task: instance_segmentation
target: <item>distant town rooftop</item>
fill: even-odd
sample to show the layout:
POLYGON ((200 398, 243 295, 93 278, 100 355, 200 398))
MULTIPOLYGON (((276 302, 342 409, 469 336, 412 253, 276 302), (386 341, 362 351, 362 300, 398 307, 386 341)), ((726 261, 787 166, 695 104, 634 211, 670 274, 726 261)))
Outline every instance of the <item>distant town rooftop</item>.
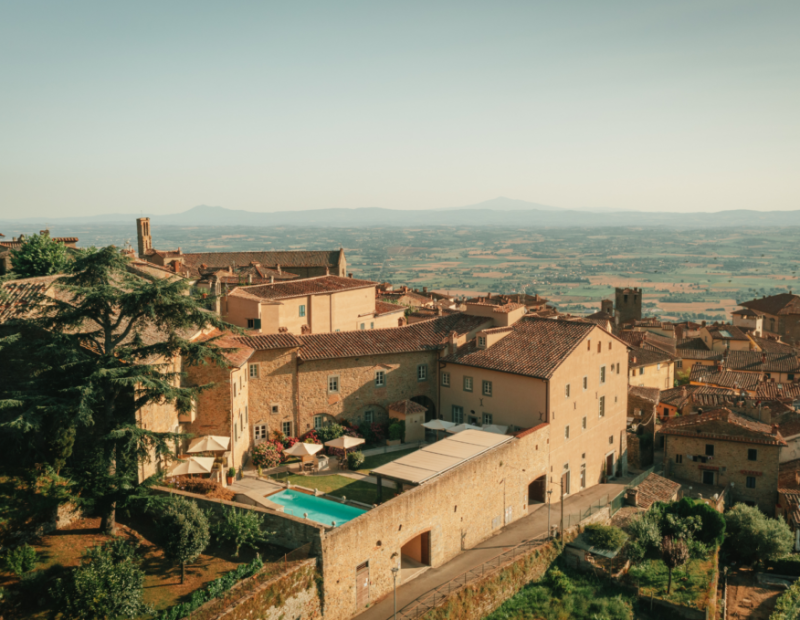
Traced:
POLYGON ((262 299, 276 301, 289 298, 320 294, 327 294, 362 288, 377 287, 377 282, 337 276, 327 275, 285 282, 252 286, 242 286, 229 293, 233 296, 239 296, 243 295, 256 297, 262 299))

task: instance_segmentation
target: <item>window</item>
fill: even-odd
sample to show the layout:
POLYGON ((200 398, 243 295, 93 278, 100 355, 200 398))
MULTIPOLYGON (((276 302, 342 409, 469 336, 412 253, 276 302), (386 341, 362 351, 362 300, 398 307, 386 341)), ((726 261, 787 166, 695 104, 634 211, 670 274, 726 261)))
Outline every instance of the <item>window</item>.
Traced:
POLYGON ((609 445, 613 445, 614 439, 613 435, 609 436, 609 445))
POLYGON ((248 423, 249 421, 248 411, 248 407, 249 406, 245 405, 245 423, 248 423))
POLYGON ((681 369, 683 365, 683 361, 681 360, 676 360, 675 365, 677 369, 681 369))
POLYGON ((583 389, 584 391, 588 389, 588 378, 589 377, 585 376, 583 378, 583 389))
POLYGON ((450 387, 450 373, 448 372, 442 372, 441 375, 441 385, 444 387, 450 387))
POLYGON ((601 385, 605 383, 606 377, 606 366, 601 366, 600 371, 600 383, 601 385))
POLYGON ((586 430, 587 426, 587 418, 585 415, 582 419, 582 429, 585 430, 586 430))
POLYGON ((485 396, 492 396, 492 383, 493 382, 484 380, 483 382, 482 380, 482 394, 485 396))
POLYGON ((417 366, 417 377, 418 381, 426 381, 428 377, 428 368, 427 364, 421 364, 417 366))
POLYGON ((580 475, 580 486, 582 489, 586 487, 586 464, 582 464, 581 466, 580 475))
POLYGON ((360 326, 360 330, 365 330, 365 323, 361 323, 360 326))
POLYGON ((313 418, 314 429, 319 429, 323 427, 324 425, 323 421, 324 417, 322 415, 318 415, 313 418))
POLYGON ((479 336, 478 339, 478 346, 481 347, 486 347, 486 337, 484 336, 479 336))
POLYGON ((339 393, 339 376, 328 376, 328 393, 339 393))
POLYGON ((714 445, 712 444, 706 444, 705 447, 705 455, 708 456, 714 456, 714 445))
POLYGON ((371 322, 370 325, 370 329, 374 329, 374 322, 371 322))
POLYGON ((291 437, 292 435, 292 422, 290 421, 283 421, 281 427, 282 433, 287 437, 291 437))
POLYGON ((381 370, 375 372, 375 385, 378 387, 382 387, 386 385, 385 371, 381 370))
POLYGON ((483 413, 482 418, 482 424, 484 425, 488 425, 493 424, 493 415, 490 413, 483 413))
POLYGON ((661 363, 657 363, 657 370, 659 370, 660 372, 661 367, 661 363))
POLYGON ((590 351, 591 351, 591 339, 587 340, 587 350, 590 351))
POLYGON ((235 421, 234 426, 234 442, 238 441, 238 435, 237 424, 235 421))
POLYGON ((279 413, 279 405, 277 404, 272 404, 271 407, 271 414, 274 415, 278 415, 279 413))
POLYGON ((599 399, 599 417, 602 417, 601 418, 605 416, 605 396, 601 396, 599 399))
POLYGON ((567 384, 565 388, 565 397, 568 398, 570 397, 570 384, 567 384))
POLYGON ((787 379, 790 381, 794 381, 795 377, 794 373, 788 373, 787 375, 787 379))
POLYGON ((713 471, 703 471, 702 474, 703 472, 702 480, 703 484, 714 485, 714 480, 715 476, 713 471))
POLYGON ((237 385, 234 381, 233 386, 233 394, 235 398, 237 394, 237 385))
POLYGON ((463 387, 464 391, 471 392, 473 391, 473 381, 472 377, 468 377, 466 376, 464 377, 463 378, 463 387))
POLYGON ((259 319, 247 319, 247 327, 251 329, 261 329, 261 320, 259 319))
POLYGON ((597 345, 597 352, 600 353, 601 353, 602 349, 602 343, 599 341, 597 345))
POLYGON ((643 375, 645 370, 644 367, 640 367, 639 370, 639 374, 642 375, 643 375))
POLYGON ((746 488, 752 489, 756 488, 756 477, 752 476, 747 476, 746 481, 746 488))
POLYGON ((566 425, 565 428, 565 439, 568 440, 570 436, 570 429, 569 425, 566 425))
POLYGON ((452 421, 457 424, 463 423, 463 407, 458 406, 453 404, 452 409, 452 421))
POLYGON ((374 411, 370 409, 370 410, 365 411, 364 416, 364 418, 365 422, 369 423, 373 423, 374 421, 374 411))
POLYGON ((681 454, 676 454, 675 459, 676 464, 681 464, 682 462, 683 455, 681 454))
POLYGON ((254 436, 255 440, 263 440, 267 439, 268 428, 266 424, 260 424, 254 426, 254 436))
POLYGON ((610 340, 608 343, 608 350, 611 350, 612 348, 612 343, 610 340))
POLYGON ((301 304, 300 306, 299 304, 299 317, 305 317, 306 315, 306 306, 305 304, 301 304))
POLYGON ((757 449, 748 449, 748 454, 747 459, 750 461, 757 461, 757 449))
POLYGON ((259 374, 259 365, 257 364, 250 364, 249 367, 249 377, 252 378, 258 378, 259 374))

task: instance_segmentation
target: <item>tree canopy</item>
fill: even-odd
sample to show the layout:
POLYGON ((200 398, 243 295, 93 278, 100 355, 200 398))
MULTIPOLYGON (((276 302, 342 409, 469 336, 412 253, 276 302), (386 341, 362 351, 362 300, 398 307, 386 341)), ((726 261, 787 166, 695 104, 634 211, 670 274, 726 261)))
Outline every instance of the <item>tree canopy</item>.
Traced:
POLYGON ((25 278, 63 273, 67 268, 69 260, 67 247, 63 244, 52 239, 46 231, 23 239, 22 247, 11 252, 12 269, 18 277, 25 278))
POLYGON ((743 561, 748 563, 761 562, 783 556, 791 551, 793 543, 793 536, 789 527, 783 519, 773 519, 768 517, 757 508, 740 503, 724 514, 727 524, 727 541, 730 546, 730 550, 743 561))
POLYGON ((182 435, 150 430, 137 425, 137 414, 148 405, 170 403, 180 412, 189 412, 199 391, 209 386, 189 387, 182 384, 182 364, 228 364, 214 341, 194 342, 190 338, 205 326, 229 328, 218 316, 203 309, 184 279, 146 280, 127 271, 128 259, 113 247, 97 249, 77 250, 66 275, 54 284, 59 291, 55 299, 41 298, 36 316, 15 321, 9 327, 17 332, 0 340, 0 358, 26 360, 27 369, 12 382, 0 387, 0 430, 29 447, 35 461, 58 470, 66 466, 83 502, 92 505, 103 518, 102 529, 114 533, 116 503, 128 501, 157 480, 154 476, 139 484, 139 466, 154 458, 167 462, 175 457, 176 443, 182 435))
POLYGON ((165 556, 169 559, 180 564, 181 568, 181 583, 184 582, 186 563, 192 562, 197 559, 207 546, 210 540, 209 523, 206 516, 194 501, 179 497, 172 497, 160 515, 159 519, 162 539, 161 545, 165 556))

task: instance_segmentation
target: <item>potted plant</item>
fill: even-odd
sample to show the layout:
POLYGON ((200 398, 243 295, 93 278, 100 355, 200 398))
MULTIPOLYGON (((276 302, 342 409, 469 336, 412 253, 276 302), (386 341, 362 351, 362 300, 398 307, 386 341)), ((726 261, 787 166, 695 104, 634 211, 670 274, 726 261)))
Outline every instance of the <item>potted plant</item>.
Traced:
POLYGON ((227 479, 227 483, 229 486, 233 484, 236 475, 236 471, 235 467, 230 467, 228 471, 227 479))
POLYGON ((388 434, 389 437, 386 443, 389 446, 399 445, 404 437, 405 433, 405 424, 403 421, 395 420, 389 425, 388 434))

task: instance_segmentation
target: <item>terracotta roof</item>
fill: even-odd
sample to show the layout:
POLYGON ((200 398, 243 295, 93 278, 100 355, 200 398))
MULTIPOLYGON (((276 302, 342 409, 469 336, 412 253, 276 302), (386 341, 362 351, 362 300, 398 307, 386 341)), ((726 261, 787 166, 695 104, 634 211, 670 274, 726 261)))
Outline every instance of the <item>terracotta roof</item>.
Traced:
POLYGON ((362 288, 376 287, 378 283, 370 281, 329 275, 310 278, 306 278, 285 282, 254 286, 241 286, 230 293, 230 296, 245 296, 268 300, 278 300, 309 295, 326 294, 362 288))
POLYGON ((692 386, 696 388, 691 395, 692 402, 696 405, 706 407, 716 408, 734 405, 737 401, 741 402, 741 395, 734 389, 706 386, 692 386))
POLYGON ((387 314, 397 312, 404 312, 406 309, 406 307, 397 304, 389 303, 378 300, 376 300, 375 305, 375 314, 378 315, 387 314))
POLYGON ((242 345, 249 347, 255 350, 269 350, 278 349, 297 348, 303 345, 302 341, 292 334, 284 333, 276 334, 264 334, 256 335, 238 336, 237 339, 242 345))
POLYGON ((236 335, 229 332, 224 332, 215 328, 206 333, 202 333, 193 339, 196 342, 206 342, 215 339, 213 344, 224 350, 220 352, 228 361, 233 366, 240 367, 247 362, 254 352, 253 348, 245 345, 236 335))
POLYGON ((205 264, 208 268, 215 267, 227 268, 232 265, 247 265, 252 262, 256 262, 265 267, 272 268, 279 266, 283 269, 318 267, 329 267, 332 272, 338 270, 341 250, 333 251, 274 251, 218 252, 186 253, 182 254, 184 264, 195 278, 200 274, 200 265, 205 264))
POLYGON ((709 384, 720 387, 740 390, 755 391, 757 388, 761 377, 755 373, 741 372, 725 369, 719 371, 715 366, 704 366, 696 365, 691 368, 690 379, 692 382, 709 384))
POLYGON ((514 324, 512 332, 488 348, 478 348, 474 339, 458 349, 455 354, 444 357, 442 361, 545 379, 550 378, 555 371, 584 338, 595 329, 599 329, 594 324, 526 316, 514 324))
POLYGON ((789 315, 800 314, 800 296, 789 293, 784 293, 740 303, 739 305, 750 309, 760 313, 774 315, 789 315))
POLYGON ((515 310, 521 309, 522 308, 526 308, 525 304, 513 303, 508 303, 501 306, 498 306, 493 309, 493 312, 500 313, 509 313, 515 310))
POLYGON ((667 353, 663 351, 649 348, 632 346, 628 353, 629 359, 629 368, 636 368, 661 363, 668 363, 673 361, 673 358, 667 353))
POLYGON ((410 400, 403 400, 391 404, 386 408, 391 412, 401 413, 406 415, 424 413, 427 411, 427 407, 410 400))
POLYGON ((776 399, 781 398, 800 399, 800 383, 792 382, 776 382, 771 380, 760 382, 756 390, 756 398, 761 399, 776 399))
POLYGON ((656 404, 660 402, 662 392, 657 388, 650 388, 639 386, 634 386, 628 385, 628 393, 650 401, 656 404))
POLYGON ((783 437, 792 437, 800 434, 800 413, 793 411, 782 414, 777 422, 779 431, 783 437))
POLYGON ((33 308, 38 306, 42 299, 54 282, 61 275, 46 276, 8 281, 0 285, 0 323, 13 319, 25 318, 33 308))
POLYGON ((797 348, 789 344, 770 338, 760 337, 753 334, 750 334, 751 339, 756 343, 761 350, 770 353, 790 353, 800 357, 800 349, 797 348))
POLYGON ((757 317, 761 315, 749 308, 741 308, 732 312, 732 315, 747 316, 757 317))
POLYGON ((722 359, 722 354, 718 352, 710 350, 706 348, 677 348, 676 353, 682 360, 718 360, 722 359))
POLYGON ((713 339, 722 340, 730 340, 747 341, 748 339, 746 335, 736 326, 723 324, 706 325, 706 329, 712 337, 713 339))
POLYGON ((401 291, 386 291, 379 293, 385 302, 398 302, 407 306, 427 305, 433 302, 431 298, 417 293, 411 290, 405 291, 399 290, 401 291))
POLYGON ((590 320, 604 320, 613 321, 614 317, 606 312, 601 310, 589 315, 583 318, 590 320))
POLYGON ((703 351, 709 351, 708 347, 707 347, 702 338, 696 337, 690 338, 682 338, 677 341, 677 350, 686 349, 695 349, 703 351))
POLYGON ((723 408, 696 415, 688 415, 669 419, 662 424, 661 433, 667 435, 708 438, 712 439, 769 445, 782 446, 787 445, 778 430, 767 424, 748 419, 725 408, 723 408), (702 426, 711 425, 715 423, 722 423, 723 427, 729 427, 730 433, 725 432, 703 431, 702 426))
POLYGON ((302 360, 314 360, 389 354, 423 351, 433 351, 442 349, 453 331, 462 335, 476 330, 489 323, 490 319, 458 313, 412 324, 402 327, 308 335, 299 337, 303 344, 299 354, 302 360))
MULTIPOLYGON (((20 249, 25 241, 0 241, 0 248, 8 250, 20 249)), ((73 244, 78 242, 80 240, 76 237, 52 237, 51 240, 59 243, 66 244, 73 244)))
POLYGON ((671 356, 676 356, 676 339, 648 332, 624 330, 620 332, 619 337, 634 346, 657 351, 662 351, 671 356))
POLYGON ((660 403, 680 408, 682 408, 691 397, 691 396, 700 386, 685 385, 680 387, 671 388, 660 392, 660 403))
POLYGON ((725 359, 725 366, 733 370, 753 372, 785 372, 787 373, 800 371, 800 363, 793 352, 782 352, 778 353, 772 352, 744 351, 730 351, 725 359))
POLYGON ((638 505, 646 510, 650 508, 655 502, 662 502, 666 503, 670 502, 680 489, 681 484, 668 479, 651 472, 636 488, 638 491, 638 505))
POLYGON ((800 489, 800 459, 794 459, 779 464, 779 478, 778 483, 779 489, 795 490, 800 489))

